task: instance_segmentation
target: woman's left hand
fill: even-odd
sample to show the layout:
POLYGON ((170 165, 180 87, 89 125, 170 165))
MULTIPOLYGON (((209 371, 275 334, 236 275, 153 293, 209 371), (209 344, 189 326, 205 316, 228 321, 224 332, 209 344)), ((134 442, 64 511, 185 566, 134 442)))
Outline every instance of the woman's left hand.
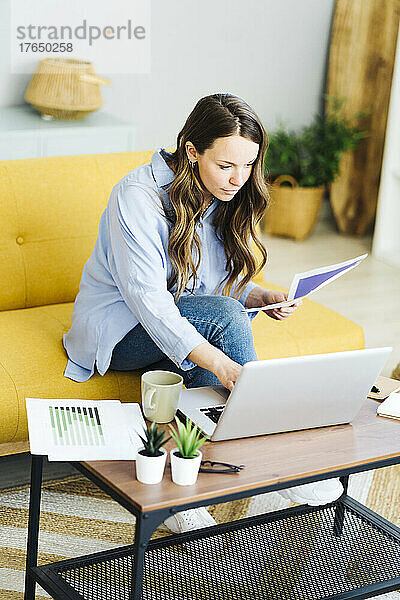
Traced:
MULTIPOLYGON (((253 308, 286 301, 288 294, 265 289, 260 287, 257 287, 252 290, 248 296, 245 304, 247 308, 253 308)), ((292 301, 294 302, 289 306, 268 310, 264 310, 263 312, 270 317, 277 320, 282 320, 292 315, 303 302, 301 299, 292 301)))

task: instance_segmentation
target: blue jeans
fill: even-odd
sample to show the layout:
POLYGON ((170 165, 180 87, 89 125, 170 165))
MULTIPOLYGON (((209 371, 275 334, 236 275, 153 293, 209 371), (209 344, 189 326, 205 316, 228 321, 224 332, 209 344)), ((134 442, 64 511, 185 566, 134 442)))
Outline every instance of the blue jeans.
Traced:
MULTIPOLYGON (((198 296, 192 295, 179 298, 177 305, 182 316, 186 318, 208 342, 222 351, 233 360, 242 365, 250 361, 258 360, 254 345, 250 318, 238 300, 224 296, 198 296)), ((182 370, 163 353, 146 332, 139 323, 115 346, 109 369, 124 371, 146 368, 150 370, 165 370, 172 371, 181 375, 187 388, 215 385, 221 384, 218 379, 212 372, 198 366, 188 370, 182 370)))

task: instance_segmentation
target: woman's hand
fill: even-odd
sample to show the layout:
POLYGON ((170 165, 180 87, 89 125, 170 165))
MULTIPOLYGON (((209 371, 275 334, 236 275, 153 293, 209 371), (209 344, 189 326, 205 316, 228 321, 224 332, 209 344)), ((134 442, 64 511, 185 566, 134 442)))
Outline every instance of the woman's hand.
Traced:
POLYGON ((204 342, 198 346, 189 354, 187 358, 201 367, 206 369, 215 374, 223 386, 232 391, 241 370, 242 366, 231 359, 223 352, 217 348, 213 346, 208 342, 204 342))
POLYGON ((217 365, 215 366, 213 371, 223 386, 232 391, 239 375, 243 367, 228 357, 228 356, 221 352, 222 356, 217 362, 217 365))
MULTIPOLYGON (((246 300, 245 306, 248 308, 254 308, 280 302, 287 300, 288 294, 265 289, 258 286, 251 291, 246 300)), ((298 307, 302 305, 302 299, 298 300, 294 300, 292 304, 289 306, 268 310, 264 310, 263 312, 270 317, 277 320, 282 320, 292 315, 298 307)))

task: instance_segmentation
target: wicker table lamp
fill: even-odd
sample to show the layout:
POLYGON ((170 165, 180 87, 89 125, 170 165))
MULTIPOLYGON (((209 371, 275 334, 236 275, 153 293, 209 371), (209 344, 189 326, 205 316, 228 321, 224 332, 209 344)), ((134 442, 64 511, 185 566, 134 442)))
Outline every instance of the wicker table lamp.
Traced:
POLYGON ((99 86, 101 84, 109 85, 110 81, 95 74, 94 66, 90 62, 73 59, 53 58, 41 59, 24 95, 25 101, 29 103, 42 114, 43 119, 50 118, 70 120, 80 119, 101 107, 103 103, 99 86))

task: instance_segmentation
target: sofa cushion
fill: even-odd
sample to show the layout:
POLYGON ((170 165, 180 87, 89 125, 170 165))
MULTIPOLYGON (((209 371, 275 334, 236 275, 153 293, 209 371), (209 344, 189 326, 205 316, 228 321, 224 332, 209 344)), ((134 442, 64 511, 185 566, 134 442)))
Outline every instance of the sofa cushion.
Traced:
MULTIPOLYGON (((25 405, 25 397, 98 399, 102 398, 117 399, 124 401, 140 401, 140 376, 143 371, 127 372, 108 371, 102 378, 97 372, 86 383, 77 383, 64 377, 63 373, 66 365, 66 356, 62 343, 62 334, 69 330, 73 303, 65 303, 25 309, 0 312, 0 338, 2 342, 0 349, 0 443, 27 440, 27 427, 25 405)), ((291 317, 284 321, 276 321, 260 314, 252 321, 257 352, 261 359, 362 348, 364 344, 362 329, 350 321, 331 310, 309 300, 305 300, 303 306, 291 317)), ((282 289, 270 284, 264 284, 271 289, 282 289)))
POLYGON ((152 151, 137 152, 0 161, 0 246, 2 259, 0 263, 0 310, 6 310, 73 301, 76 296, 84 264, 92 252, 97 235, 100 217, 106 205, 113 186, 132 169, 142 164, 150 162, 152 151))
POLYGON ((62 344, 62 334, 68 330, 70 326, 73 302, 34 308, 0 312, 0 367, 0 443, 27 440, 27 427, 25 403, 25 397, 98 399, 104 398, 128 401, 138 400, 139 378, 128 373, 108 372, 103 378, 96 373, 90 380, 83 384, 74 382, 63 375, 67 360, 66 354, 62 344))
MULTIPOLYGON (((359 325, 337 313, 331 309, 309 299, 303 299, 303 305, 290 317, 282 321, 276 321, 261 313, 253 320, 253 331, 256 348, 259 359, 275 358, 340 351, 361 349, 365 347, 365 340, 363 330, 359 325)), ((258 284, 272 290, 287 292, 287 290, 269 282, 257 282, 258 284)))

